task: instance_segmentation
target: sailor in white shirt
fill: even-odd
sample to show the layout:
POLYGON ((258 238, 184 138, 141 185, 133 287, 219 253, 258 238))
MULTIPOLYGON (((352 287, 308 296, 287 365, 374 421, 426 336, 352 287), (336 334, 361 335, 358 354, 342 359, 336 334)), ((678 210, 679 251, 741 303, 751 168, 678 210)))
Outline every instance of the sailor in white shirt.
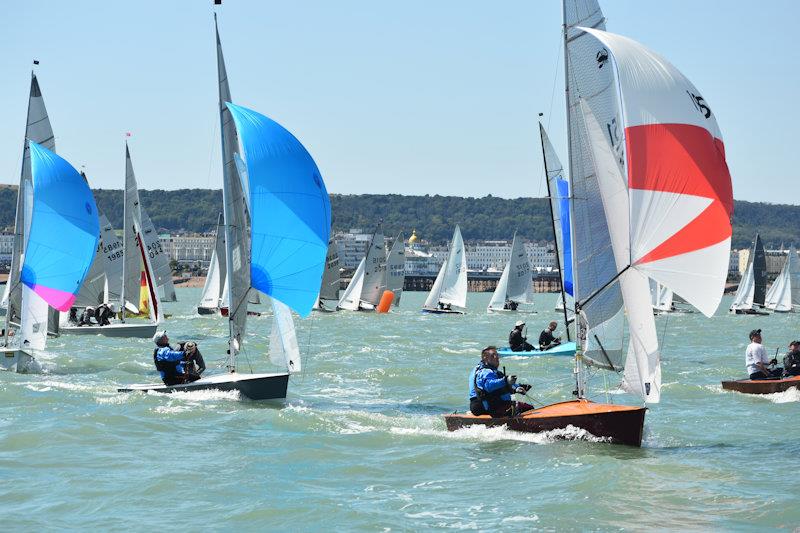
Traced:
POLYGON ((762 343, 761 329, 750 331, 750 337, 751 343, 747 346, 746 353, 746 365, 747 371, 751 380, 764 379, 781 375, 782 369, 769 370, 768 365, 774 365, 778 362, 774 359, 770 360, 767 355, 762 343))

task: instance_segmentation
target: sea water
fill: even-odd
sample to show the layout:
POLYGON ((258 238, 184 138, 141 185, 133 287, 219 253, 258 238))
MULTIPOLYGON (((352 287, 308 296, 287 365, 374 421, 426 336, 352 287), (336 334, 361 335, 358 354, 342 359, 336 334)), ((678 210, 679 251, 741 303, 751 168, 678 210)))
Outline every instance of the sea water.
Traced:
MULTIPOLYGON (((744 350, 749 330, 762 327, 767 351, 783 353, 788 340, 800 337, 800 322, 795 314, 754 317, 727 315, 728 297, 711 320, 697 314, 658 316, 656 321, 662 347, 663 375, 662 401, 647 411, 643 448, 607 444, 576 428, 537 435, 477 427, 448 433, 441 415, 467 408, 468 374, 486 344, 503 345, 515 320, 526 319, 533 340, 548 321, 557 319, 554 294, 536 295, 536 314, 486 314, 490 294, 470 294, 465 317, 421 314, 425 294, 407 292, 391 314, 340 312, 297 321, 304 372, 291 378, 286 403, 252 402, 225 391, 169 394, 116 393, 117 386, 155 381, 151 340, 66 336, 49 340, 41 374, 0 373, 0 514, 3 530, 158 528, 318 531, 322 530, 411 531, 433 529, 567 530, 712 529, 758 530, 800 526, 800 402, 798 390, 757 397, 721 390, 720 380, 744 376, 744 350)), ((179 301, 163 305, 171 317, 163 324, 172 340, 197 340, 211 373, 222 371, 227 325, 223 318, 195 315, 199 289, 177 289, 179 301)), ((570 399, 574 384, 571 358, 506 358, 500 363, 533 387, 531 394, 539 403, 570 399)), ((241 371, 274 371, 267 359, 270 316, 249 319, 246 349, 238 364, 241 371)), ((594 373, 589 393, 598 400, 637 405, 637 400, 616 390, 619 378, 615 373, 594 373)))

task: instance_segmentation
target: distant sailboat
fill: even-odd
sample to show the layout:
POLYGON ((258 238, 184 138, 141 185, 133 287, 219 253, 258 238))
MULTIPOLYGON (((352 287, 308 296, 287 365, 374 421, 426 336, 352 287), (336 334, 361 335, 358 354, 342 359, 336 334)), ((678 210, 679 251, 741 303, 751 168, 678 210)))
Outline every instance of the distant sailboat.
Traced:
POLYGON ((339 300, 340 280, 339 259, 337 247, 333 239, 330 239, 326 256, 325 268, 318 297, 314 307, 315 311, 331 312, 335 311, 339 300))
POLYGON ((652 279, 649 282, 651 298, 651 304, 654 314, 658 314, 667 313, 675 311, 675 307, 673 304, 673 291, 652 279))
POLYGON ((69 311, 95 256, 99 234, 99 224, 95 202, 88 184, 68 162, 43 146, 31 141, 25 140, 25 150, 31 178, 24 182, 23 199, 23 223, 26 230, 25 251, 19 281, 21 292, 21 319, 16 348, 4 347, 0 365, 3 369, 20 372, 34 370, 34 353, 45 349, 47 335, 48 305, 61 312, 69 311))
POLYGON ((385 284, 386 288, 394 293, 393 304, 395 307, 399 306, 405 281, 405 247, 404 236, 401 231, 395 239, 386 259, 386 267, 385 274, 386 280, 385 284))
POLYGON ((443 263, 430 292, 422 308, 423 312, 438 314, 464 314, 466 310, 466 303, 468 287, 466 257, 465 248, 459 226, 456 225, 447 258, 443 263))
POLYGON ((385 271, 387 267, 384 237, 379 225, 367 246, 365 256, 359 264, 350 283, 339 301, 338 308, 351 311, 373 311, 378 305, 382 295, 387 288, 385 271))
POLYGON ((770 309, 776 312, 793 312, 800 311, 800 264, 795 247, 790 245, 786 261, 780 273, 771 287, 765 298, 765 306, 770 309))
POLYGON ((766 280, 767 276, 766 257, 760 235, 757 234, 750 255, 746 269, 742 277, 733 302, 730 308, 730 312, 736 314, 765 315, 769 313, 757 308, 764 308, 766 297, 766 280))
POLYGON ((533 296, 532 271, 524 245, 515 232, 512 243, 510 258, 506 264, 487 308, 488 312, 513 312, 518 310, 518 306, 522 304, 533 304, 533 296))
POLYGON ((135 385, 118 390, 169 392, 213 389, 238 391, 242 395, 254 400, 285 399, 290 374, 300 370, 300 356, 290 309, 305 317, 310 313, 317 296, 324 268, 330 233, 330 205, 327 190, 315 163, 301 143, 281 125, 254 111, 231 103, 230 90, 218 31, 216 31, 219 101, 223 166, 223 185, 226 280, 229 307, 226 373, 206 377, 191 383, 169 386, 158 384, 135 385), (282 367, 279 372, 253 374, 237 372, 237 356, 244 347, 249 292, 253 288, 271 297, 273 310, 273 325, 270 344, 270 360, 282 367))
POLYGON ((215 236, 215 241, 203 290, 200 302, 197 308, 198 314, 204 315, 217 314, 221 306, 225 288, 226 271, 226 267, 224 259, 225 254, 223 215, 219 213, 215 236))

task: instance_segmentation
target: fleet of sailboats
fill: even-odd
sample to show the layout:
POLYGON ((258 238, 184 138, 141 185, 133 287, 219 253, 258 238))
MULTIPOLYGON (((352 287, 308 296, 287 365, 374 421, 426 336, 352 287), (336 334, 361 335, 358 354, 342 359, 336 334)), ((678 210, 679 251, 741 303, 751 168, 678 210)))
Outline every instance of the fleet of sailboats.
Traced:
MULTIPOLYGON (((480 424, 533 432, 576 426, 613 442, 640 446, 647 406, 661 401, 661 360, 654 315, 673 312, 681 299, 710 318, 720 304, 727 276, 732 232, 733 194, 722 135, 709 103, 693 83, 666 59, 635 40, 606 31, 606 22, 597 0, 562 0, 568 166, 562 165, 543 125, 539 125, 561 291, 556 308, 563 316, 569 350, 574 349, 575 398, 499 419, 455 413, 444 417, 449 430, 480 424), (616 373, 622 390, 638 400, 636 405, 595 402, 590 395, 589 368, 616 373)), ((391 298, 396 307, 401 301, 406 272, 405 241, 401 231, 389 247, 379 223, 349 284, 340 296, 341 269, 336 244, 331 237, 330 198, 318 167, 302 143, 280 124, 252 109, 233 103, 215 14, 218 104, 222 158, 223 213, 218 216, 214 247, 197 313, 227 317, 226 372, 177 385, 144 384, 121 387, 120 391, 234 390, 253 400, 285 399, 290 376, 303 369, 293 313, 305 317, 312 311, 375 311, 391 298), (261 292, 272 310, 267 359, 278 370, 264 373, 241 372, 237 359, 248 344, 248 305, 261 303, 261 292)), ((151 338, 164 319, 161 301, 177 301, 170 266, 155 227, 142 205, 127 141, 123 221, 120 238, 105 215, 98 211, 87 178, 55 152, 55 140, 36 75, 32 72, 9 277, 1 303, 7 309, 1 369, 22 372, 36 369, 36 352, 45 349, 48 334, 97 334, 116 337, 151 338), (78 325, 66 319, 65 311, 104 304, 118 308, 119 320, 107 325, 78 325)), ((766 253, 758 234, 729 312, 739 314, 800 312, 800 259, 792 246, 778 277, 767 291, 766 253)), ((467 307, 467 259, 460 227, 456 225, 445 257, 421 311, 434 314, 465 314, 467 307)), ((509 257, 486 311, 512 312, 533 304, 532 268, 522 240, 515 231, 509 257)))

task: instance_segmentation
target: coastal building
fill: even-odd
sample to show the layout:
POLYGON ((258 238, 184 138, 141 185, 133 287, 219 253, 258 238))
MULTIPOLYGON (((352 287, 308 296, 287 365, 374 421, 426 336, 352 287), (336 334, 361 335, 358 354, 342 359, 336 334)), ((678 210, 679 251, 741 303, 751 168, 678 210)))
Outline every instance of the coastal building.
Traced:
MULTIPOLYGON (((788 249, 765 249, 765 256, 768 276, 775 276, 780 273, 788 255, 788 249)), ((751 250, 749 248, 738 250, 738 271, 739 275, 743 274, 747 267, 749 261, 751 250)))
POLYGON ((10 265, 11 257, 13 250, 14 233, 2 233, 0 236, 0 265, 4 265, 8 268, 10 265))
POLYGON ((372 238, 372 233, 365 233, 361 228, 354 228, 346 232, 339 232, 334 235, 334 240, 336 244, 341 268, 348 269, 355 269, 365 254, 368 245, 372 238))
POLYGON ((197 264, 201 266, 207 266, 210 261, 215 239, 214 235, 174 235, 166 234, 159 236, 162 246, 166 252, 170 261, 174 260, 181 264, 197 264))

